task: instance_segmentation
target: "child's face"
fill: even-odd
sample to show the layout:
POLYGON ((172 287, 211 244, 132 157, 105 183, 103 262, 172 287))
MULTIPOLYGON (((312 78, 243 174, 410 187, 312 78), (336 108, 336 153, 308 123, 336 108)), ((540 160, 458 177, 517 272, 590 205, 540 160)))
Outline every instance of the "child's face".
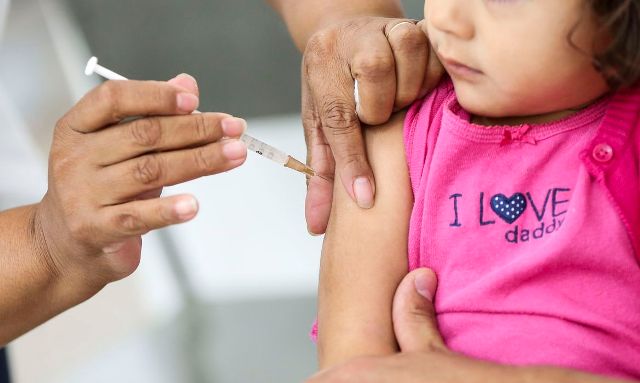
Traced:
POLYGON ((595 34, 597 27, 593 13, 586 5, 584 0, 425 0, 425 29, 438 56, 452 78, 460 104, 472 114, 490 117, 525 116, 556 112, 577 107, 587 103, 606 93, 608 89, 605 80, 593 67, 592 62, 595 34))

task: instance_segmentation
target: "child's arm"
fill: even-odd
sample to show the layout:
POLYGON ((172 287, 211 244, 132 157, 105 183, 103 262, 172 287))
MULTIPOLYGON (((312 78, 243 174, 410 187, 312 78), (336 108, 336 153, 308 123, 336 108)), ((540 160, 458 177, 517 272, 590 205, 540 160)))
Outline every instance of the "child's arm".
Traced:
POLYGON ((397 347, 392 325, 391 310, 393 297, 397 286, 407 271, 407 248, 408 226, 413 200, 404 152, 402 133, 404 112, 395 116, 385 125, 364 130, 366 145, 370 162, 376 178, 377 191, 374 207, 368 210, 360 209, 346 193, 340 182, 336 182, 332 211, 323 247, 320 276, 318 322, 319 365, 322 369, 361 355, 381 355, 395 352, 397 347))

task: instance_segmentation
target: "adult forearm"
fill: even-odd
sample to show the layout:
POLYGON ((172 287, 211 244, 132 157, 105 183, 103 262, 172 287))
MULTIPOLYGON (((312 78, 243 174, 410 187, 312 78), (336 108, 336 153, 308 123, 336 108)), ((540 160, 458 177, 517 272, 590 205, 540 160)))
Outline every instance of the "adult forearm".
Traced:
POLYGON ((284 20, 295 43, 300 51, 304 51, 308 39, 317 31, 333 23, 355 17, 364 16, 403 17, 404 13, 400 0, 305 0, 267 0, 275 8, 284 20))
POLYGON ((85 300, 99 290, 79 286, 84 286, 78 278, 78 284, 72 281, 77 278, 72 271, 61 276, 49 259, 47 245, 38 223, 37 214, 37 204, 0 212, 0 283, 0 346, 5 344, 63 311, 85 300))
MULTIPOLYGON (((636 381, 618 379, 585 373, 573 370, 551 367, 524 367, 522 368, 516 368, 516 370, 520 370, 516 374, 519 379, 513 379, 513 381, 517 380, 526 383, 538 383, 542 382, 557 383, 631 383, 636 381)), ((507 379, 506 382, 512 379, 507 379)))

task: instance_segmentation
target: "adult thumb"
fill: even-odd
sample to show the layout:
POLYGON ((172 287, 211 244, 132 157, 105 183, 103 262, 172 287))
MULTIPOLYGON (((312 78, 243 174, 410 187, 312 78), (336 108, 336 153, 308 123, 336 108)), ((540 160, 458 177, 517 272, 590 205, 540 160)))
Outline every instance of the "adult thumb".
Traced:
POLYGON ((423 268, 414 270, 405 276, 396 291, 393 304, 393 322, 396 338, 402 352, 424 352, 436 350, 447 350, 438 329, 433 301, 437 284, 436 274, 430 269, 423 268))

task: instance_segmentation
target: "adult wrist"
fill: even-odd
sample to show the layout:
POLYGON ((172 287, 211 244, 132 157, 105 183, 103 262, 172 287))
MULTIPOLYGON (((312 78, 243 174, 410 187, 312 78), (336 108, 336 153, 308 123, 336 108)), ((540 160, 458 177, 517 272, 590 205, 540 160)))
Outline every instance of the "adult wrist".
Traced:
POLYGON ((60 279, 61 275, 61 268, 53 258, 53 254, 47 240, 47 236, 43 224, 43 206, 41 202, 37 204, 29 207, 30 208, 28 224, 29 230, 28 232, 31 239, 31 244, 32 248, 31 253, 35 255, 41 268, 44 279, 53 283, 60 279))
POLYGON ((0 286, 0 316, 3 320, 0 329, 0 346, 7 343, 60 313, 84 301, 99 291, 99 287, 87 283, 86 274, 74 272, 72 268, 64 269, 56 262, 49 245, 46 227, 42 221, 42 204, 35 204, 5 211, 0 214, 0 221, 5 228, 2 234, 3 246, 0 252, 0 262, 3 266, 0 272, 3 282, 0 286))
POLYGON ((373 0, 351 1, 347 2, 322 0, 323 1, 307 1, 295 0, 293 1, 278 1, 274 6, 285 22, 292 38, 300 51, 304 52, 308 41, 314 34, 332 25, 361 17, 379 17, 404 18, 404 11, 399 0, 390 1, 386 0, 373 0))
POLYGON ((83 302, 101 290, 108 282, 97 280, 88 275, 87 269, 74 260, 78 257, 71 254, 69 248, 60 246, 55 242, 65 242, 64 238, 58 238, 59 234, 52 232, 52 228, 63 224, 56 222, 50 222, 50 218, 57 219, 54 215, 50 214, 49 209, 43 198, 43 202, 33 206, 33 214, 29 224, 32 237, 33 254, 37 255, 41 268, 41 272, 49 287, 52 298, 57 302, 62 310, 83 302))

